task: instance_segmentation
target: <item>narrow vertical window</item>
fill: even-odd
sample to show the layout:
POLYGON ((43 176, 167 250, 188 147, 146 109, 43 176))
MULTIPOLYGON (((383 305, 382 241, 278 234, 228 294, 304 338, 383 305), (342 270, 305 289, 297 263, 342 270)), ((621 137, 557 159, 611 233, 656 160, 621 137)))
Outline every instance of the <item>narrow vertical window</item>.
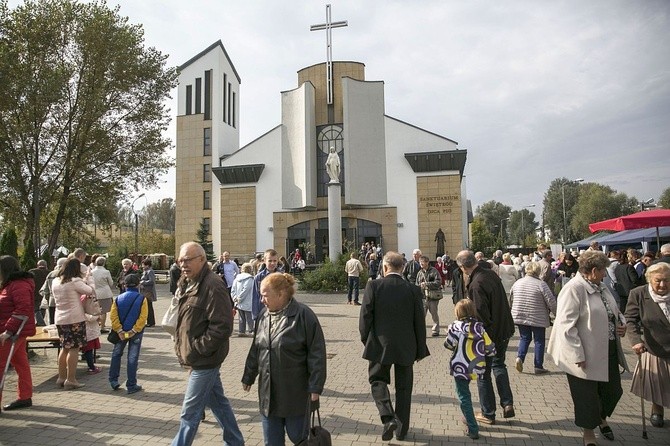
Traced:
POLYGON ((203 230, 208 234, 206 235, 210 235, 211 221, 212 220, 208 217, 206 217, 202 219, 203 226, 203 230))
POLYGON ((233 92, 232 103, 232 120, 231 125, 234 127, 236 127, 236 94, 237 93, 233 92))
POLYGON ((207 70, 209 71, 205 71, 204 81, 204 120, 211 120, 211 78, 212 70, 207 70))
POLYGON ((226 111, 227 109, 227 101, 226 103, 227 97, 226 91, 227 87, 227 74, 224 73, 223 80, 223 89, 222 87, 223 95, 222 107, 223 113, 223 123, 227 122, 227 115, 226 111))
POLYGON ((232 86, 229 82, 228 84, 228 88, 227 109, 227 113, 228 119, 227 123, 230 124, 231 112, 231 102, 232 90, 232 86))
POLYGON ((195 114, 199 114, 201 113, 202 91, 202 78, 196 78, 195 85, 195 114))
POLYGON ((204 128, 203 131, 203 156, 211 156, 212 152, 211 133, 211 128, 204 128))
POLYGON ((211 182, 211 165, 209 164, 204 164, 203 167, 203 182, 211 182))
POLYGON ((191 115, 192 113, 192 85, 187 85, 186 87, 186 91, 185 114, 187 115, 191 115))
POLYGON ((203 209, 206 210, 210 210, 211 208, 211 191, 207 190, 203 191, 203 209))

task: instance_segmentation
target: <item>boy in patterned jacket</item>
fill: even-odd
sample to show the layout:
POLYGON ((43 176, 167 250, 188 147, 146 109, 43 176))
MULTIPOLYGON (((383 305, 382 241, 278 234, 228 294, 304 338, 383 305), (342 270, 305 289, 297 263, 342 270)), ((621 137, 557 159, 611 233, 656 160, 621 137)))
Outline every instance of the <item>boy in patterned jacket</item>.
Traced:
POLYGON ((469 382, 485 372, 485 356, 491 356, 496 353, 495 346, 486 332, 482 323, 476 319, 476 307, 473 301, 469 299, 463 299, 457 303, 454 310, 457 319, 448 328, 447 338, 444 344, 445 348, 454 351, 450 363, 450 374, 454 376, 457 394, 460 401, 460 406, 468 427, 464 434, 472 439, 479 439, 479 428, 474 414, 469 386, 469 382))

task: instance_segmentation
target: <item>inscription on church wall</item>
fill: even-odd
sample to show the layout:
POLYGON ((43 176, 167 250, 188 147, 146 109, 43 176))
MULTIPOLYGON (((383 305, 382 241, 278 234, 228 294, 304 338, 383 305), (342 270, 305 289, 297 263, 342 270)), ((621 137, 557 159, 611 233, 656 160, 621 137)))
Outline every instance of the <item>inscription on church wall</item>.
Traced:
POLYGON ((423 207, 428 215, 435 214, 451 214, 455 206, 459 206, 460 202, 460 196, 456 195, 436 195, 438 196, 419 197, 419 208, 423 207))
POLYGON ((454 175, 417 177, 417 211, 419 235, 419 248, 432 259, 436 253, 436 234, 439 228, 444 232, 444 248, 451 254, 458 252, 462 247, 462 218, 460 180, 458 174, 454 175))

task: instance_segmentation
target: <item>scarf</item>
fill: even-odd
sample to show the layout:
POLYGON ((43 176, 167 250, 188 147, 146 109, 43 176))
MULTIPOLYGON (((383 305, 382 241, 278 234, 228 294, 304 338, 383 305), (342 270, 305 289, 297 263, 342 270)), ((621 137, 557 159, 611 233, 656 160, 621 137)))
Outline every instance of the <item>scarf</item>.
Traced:
POLYGON ((669 322, 670 320, 670 292, 662 296, 654 292, 650 284, 648 288, 649 293, 655 303, 657 303, 664 313, 669 322))

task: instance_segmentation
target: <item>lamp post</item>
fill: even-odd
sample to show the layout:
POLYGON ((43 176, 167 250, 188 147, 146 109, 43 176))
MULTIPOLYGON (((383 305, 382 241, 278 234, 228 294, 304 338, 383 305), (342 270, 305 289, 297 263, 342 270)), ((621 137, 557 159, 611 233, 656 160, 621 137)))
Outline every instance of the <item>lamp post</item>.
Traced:
POLYGON ((532 204, 522 207, 521 214, 521 225, 522 233, 521 231, 522 241, 522 250, 525 249, 525 238, 524 217, 524 209, 526 209, 531 208, 536 206, 535 204, 532 204))
POLYGON ((138 214, 135 210, 134 205, 137 200, 145 196, 145 193, 141 194, 135 198, 131 204, 131 208, 134 214, 135 218, 135 241, 134 239, 135 245, 135 256, 138 257, 138 214))
POLYGON ((567 229, 566 210, 565 201, 564 186, 570 183, 580 183, 585 180, 582 178, 578 178, 571 181, 570 180, 566 181, 561 184, 562 201, 563 221, 563 228, 562 243, 565 245, 567 238, 567 229))

